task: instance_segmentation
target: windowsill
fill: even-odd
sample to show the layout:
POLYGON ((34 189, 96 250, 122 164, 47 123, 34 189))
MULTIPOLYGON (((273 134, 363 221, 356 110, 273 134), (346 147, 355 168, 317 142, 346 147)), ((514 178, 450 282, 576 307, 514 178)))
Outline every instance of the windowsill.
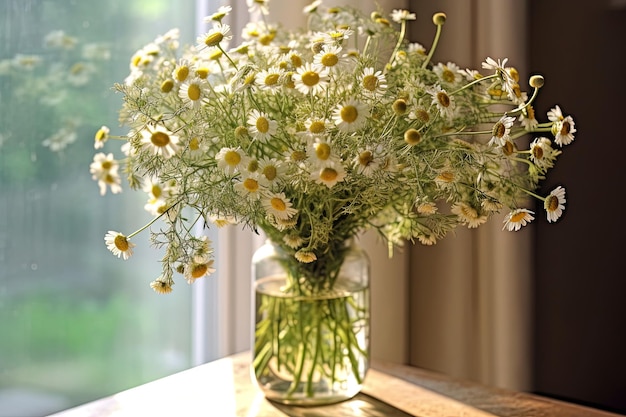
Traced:
POLYGON ((117 416, 198 416, 217 415, 221 417, 236 416, 254 417, 271 416, 359 415, 412 416, 464 416, 471 417, 532 415, 559 417, 606 417, 618 415, 528 394, 496 389, 408 366, 379 362, 375 362, 368 374, 361 394, 349 401, 321 408, 313 407, 288 407, 274 404, 266 400, 250 379, 249 363, 249 353, 242 353, 205 364, 93 402, 55 414, 54 417, 117 416))

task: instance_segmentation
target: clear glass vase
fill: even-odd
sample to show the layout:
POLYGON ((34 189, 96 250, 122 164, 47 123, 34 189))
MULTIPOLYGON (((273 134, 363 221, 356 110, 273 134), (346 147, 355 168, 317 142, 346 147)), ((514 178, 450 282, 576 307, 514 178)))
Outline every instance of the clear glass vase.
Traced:
POLYGON ((252 261, 253 291, 253 314, 254 338, 252 374, 267 399, 287 404, 310 405, 330 404, 351 398, 359 392, 369 365, 369 335, 370 329, 369 260, 365 252, 352 239, 330 248, 327 254, 310 263, 299 263, 292 252, 269 241, 255 252, 252 261))

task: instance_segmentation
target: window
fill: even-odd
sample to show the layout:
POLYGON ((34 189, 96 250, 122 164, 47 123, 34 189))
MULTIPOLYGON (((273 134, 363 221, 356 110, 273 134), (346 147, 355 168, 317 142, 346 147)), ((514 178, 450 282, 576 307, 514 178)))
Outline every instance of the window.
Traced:
MULTIPOLYGON (((5 0, 0 3, 0 237, 0 416, 43 415, 90 401, 190 367, 220 354, 220 350, 193 341, 193 327, 199 325, 209 329, 212 324, 194 319, 191 309, 207 296, 217 297, 210 287, 201 294, 179 279, 174 292, 164 297, 153 292, 147 284, 160 274, 159 253, 148 246, 148 235, 140 235, 134 256, 125 262, 112 257, 105 247, 103 237, 108 230, 131 232, 151 219, 142 209, 146 198, 125 188, 123 194, 100 196, 97 184, 89 178, 89 165, 94 154, 93 138, 100 125, 107 124, 115 135, 126 133, 116 126, 119 99, 110 86, 126 77, 131 54, 171 28, 181 28, 181 42, 194 42, 198 12, 215 4, 190 0, 109 0, 105 2, 87 2, 75 0, 5 0)), ((119 153, 119 147, 109 142, 103 151, 119 153)))

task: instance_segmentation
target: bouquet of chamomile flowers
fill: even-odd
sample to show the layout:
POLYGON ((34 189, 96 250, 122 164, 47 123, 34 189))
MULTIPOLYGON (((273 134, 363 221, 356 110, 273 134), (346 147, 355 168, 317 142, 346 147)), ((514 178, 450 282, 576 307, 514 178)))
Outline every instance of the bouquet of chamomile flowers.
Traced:
POLYGON ((289 31, 267 21, 267 1, 250 2, 251 11, 262 17, 244 26, 241 44, 231 46, 232 32, 227 22, 231 9, 224 6, 206 20, 214 26, 193 45, 181 46, 176 29, 158 37, 131 56, 129 76, 115 87, 124 97, 119 119, 127 134, 113 137, 104 125, 94 136, 97 150, 121 139, 123 160, 98 150, 90 169, 102 192, 120 192, 123 175, 132 188, 146 191, 148 198, 145 208, 155 219, 131 234, 111 231, 105 235, 106 246, 117 256, 126 259, 132 255, 136 234, 149 228, 152 244, 164 249, 162 274, 150 284, 159 293, 171 292, 176 272, 190 283, 214 271, 211 242, 194 233, 194 224, 219 225, 235 223, 263 233, 288 253, 304 279, 348 239, 368 229, 376 229, 392 246, 409 240, 432 246, 458 225, 476 229, 497 212, 507 213, 503 229, 516 232, 538 215, 527 208, 529 197, 541 200, 549 223, 558 220, 564 210, 565 189, 559 186, 544 196, 535 192, 565 146, 574 140, 575 122, 556 105, 542 122, 537 119, 532 104, 544 80, 539 74, 529 78, 529 93, 523 92, 520 74, 503 59, 486 58, 479 70, 461 68, 453 62, 439 63, 431 61, 446 17, 443 13, 434 14, 435 36, 430 49, 406 39, 406 29, 416 15, 404 10, 395 10, 388 16, 376 11, 369 14, 347 7, 324 7, 318 0, 305 8, 309 24, 300 31, 289 31), (150 228, 159 219, 159 228, 150 228))

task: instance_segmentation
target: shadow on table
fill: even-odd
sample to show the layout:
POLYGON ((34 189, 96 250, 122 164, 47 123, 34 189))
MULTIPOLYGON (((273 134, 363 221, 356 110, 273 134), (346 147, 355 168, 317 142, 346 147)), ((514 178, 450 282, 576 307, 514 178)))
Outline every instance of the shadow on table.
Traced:
POLYGON ((392 406, 375 398, 362 393, 359 393, 352 399, 331 405, 326 405, 322 407, 310 406, 297 406, 281 404, 269 401, 273 406, 289 417, 326 417, 330 416, 337 417, 351 417, 356 415, 364 417, 416 417, 392 406))

